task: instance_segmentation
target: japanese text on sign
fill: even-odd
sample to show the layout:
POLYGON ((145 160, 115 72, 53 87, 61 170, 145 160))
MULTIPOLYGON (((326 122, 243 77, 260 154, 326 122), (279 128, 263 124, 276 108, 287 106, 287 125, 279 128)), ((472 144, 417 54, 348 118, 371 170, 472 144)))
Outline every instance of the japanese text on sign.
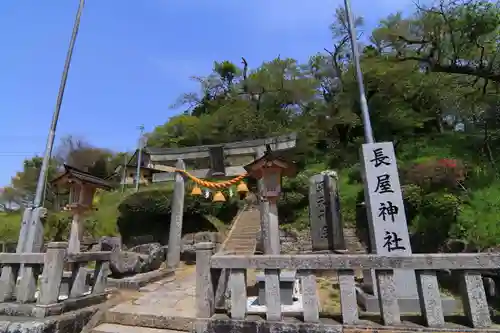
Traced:
POLYGON ((319 219, 323 219, 325 218, 326 210, 326 203, 325 198, 324 187, 325 185, 323 180, 322 182, 320 182, 316 183, 316 198, 317 214, 317 218, 319 219))
POLYGON ((398 174, 392 143, 383 143, 367 144, 363 145, 363 157, 365 165, 365 173, 367 184, 367 193, 369 201, 372 223, 374 224, 375 240, 378 250, 387 253, 406 252, 409 248, 409 239, 398 174))

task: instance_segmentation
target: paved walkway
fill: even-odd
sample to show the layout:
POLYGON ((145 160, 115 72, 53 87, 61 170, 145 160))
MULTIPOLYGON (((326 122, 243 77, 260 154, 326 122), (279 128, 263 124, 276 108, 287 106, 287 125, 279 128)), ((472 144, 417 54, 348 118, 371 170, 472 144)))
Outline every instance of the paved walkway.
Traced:
POLYGON ((163 280, 149 285, 141 289, 141 296, 135 300, 120 304, 109 310, 106 316, 108 322, 133 326, 158 327, 186 331, 190 330, 195 318, 195 286, 196 278, 194 270, 194 266, 187 266, 176 272, 176 276, 174 281, 163 280))
POLYGON ((133 306, 139 306, 145 310, 160 311, 166 311, 168 308, 168 313, 172 316, 175 314, 180 316, 195 317, 195 289, 196 277, 194 272, 183 277, 178 274, 174 281, 160 285, 155 291, 154 289, 138 299, 132 302, 133 306))

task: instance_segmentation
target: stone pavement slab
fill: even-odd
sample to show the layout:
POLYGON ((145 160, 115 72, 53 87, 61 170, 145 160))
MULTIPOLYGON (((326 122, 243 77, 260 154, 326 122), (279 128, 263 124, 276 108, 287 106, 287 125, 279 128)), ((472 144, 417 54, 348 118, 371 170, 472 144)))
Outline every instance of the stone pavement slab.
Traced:
POLYGON ((109 310, 106 314, 106 322, 108 323, 164 329, 178 330, 183 331, 191 331, 195 318, 195 287, 196 277, 194 271, 194 267, 189 267, 177 273, 174 281, 166 281, 157 283, 153 286, 143 289, 140 297, 135 300, 122 303, 109 310))

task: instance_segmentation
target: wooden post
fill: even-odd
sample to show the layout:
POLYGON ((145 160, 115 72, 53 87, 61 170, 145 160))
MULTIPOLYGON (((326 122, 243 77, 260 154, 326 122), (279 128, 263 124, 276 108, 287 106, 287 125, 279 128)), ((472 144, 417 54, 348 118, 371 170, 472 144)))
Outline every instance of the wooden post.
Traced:
MULTIPOLYGON (((174 189, 171 212, 171 216, 169 238, 167 257, 167 267, 174 270, 180 264, 181 243, 182 235, 183 215, 184 205, 185 189, 184 178, 181 173, 177 172, 175 178, 175 182, 174 189)), ((185 164, 183 160, 179 159, 176 164, 176 169, 185 170, 185 164)))
POLYGON ((44 261, 44 266, 40 283, 40 293, 37 303, 41 305, 48 305, 57 303, 62 279, 65 258, 67 251, 68 243, 64 242, 50 242, 48 245, 44 261))

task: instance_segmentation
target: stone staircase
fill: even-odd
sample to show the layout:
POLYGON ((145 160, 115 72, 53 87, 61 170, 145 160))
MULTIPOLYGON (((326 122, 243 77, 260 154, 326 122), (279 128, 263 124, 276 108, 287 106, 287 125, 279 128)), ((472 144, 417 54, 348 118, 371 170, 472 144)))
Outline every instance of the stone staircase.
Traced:
POLYGON ((356 233, 356 229, 354 228, 344 228, 343 230, 347 253, 352 254, 366 254, 367 252, 365 247, 364 247, 356 233))
POLYGON ((254 254, 257 243, 257 235, 260 230, 260 213, 259 208, 253 205, 248 205, 246 209, 240 214, 234 223, 226 239, 222 245, 220 252, 230 254, 254 254))

